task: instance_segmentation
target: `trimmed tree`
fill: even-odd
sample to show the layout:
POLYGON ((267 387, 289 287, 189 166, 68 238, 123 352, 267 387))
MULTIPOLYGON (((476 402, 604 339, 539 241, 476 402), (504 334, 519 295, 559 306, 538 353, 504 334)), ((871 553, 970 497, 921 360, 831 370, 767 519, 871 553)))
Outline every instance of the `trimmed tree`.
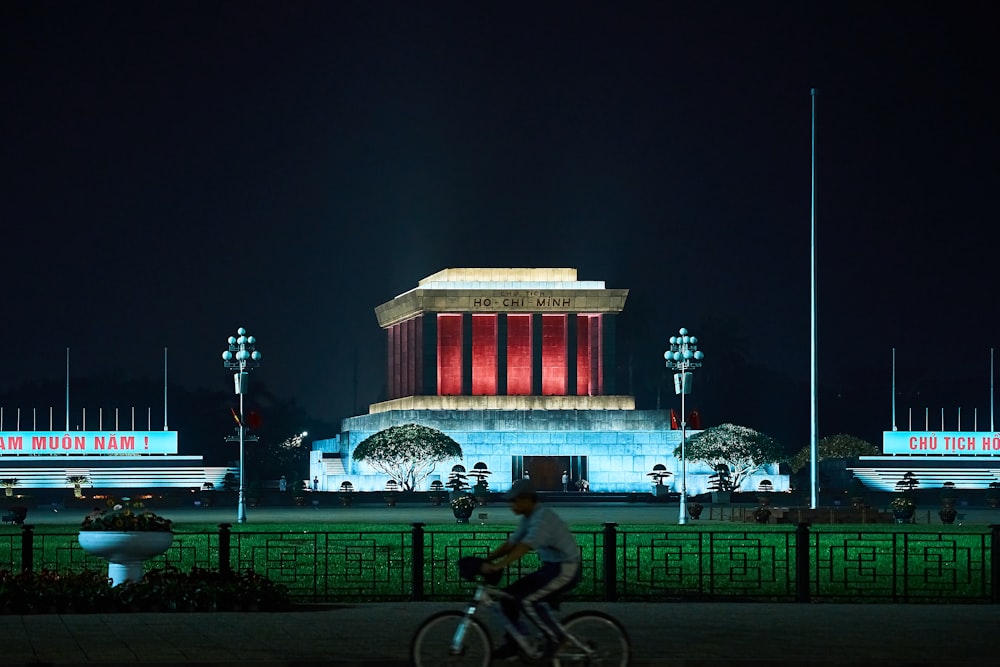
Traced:
MULTIPOLYGON (((685 455, 688 460, 706 463, 718 472, 724 468, 729 472, 729 488, 738 490, 747 477, 768 464, 779 462, 782 458, 781 448, 771 437, 747 427, 726 423, 705 430, 688 438, 685 449, 685 455)), ((680 459, 681 449, 679 445, 674 451, 674 456, 680 459)))
POLYGON ((461 446, 454 440, 439 430, 412 423, 386 429, 370 436, 359 443, 352 455, 354 460, 365 461, 375 469, 387 475, 398 483, 404 491, 412 491, 435 470, 437 463, 463 456, 461 446))
MULTIPOLYGON (((838 434, 822 438, 817 445, 819 460, 877 455, 881 453, 878 447, 867 441, 847 434, 838 434)), ((790 466, 793 472, 797 472, 809 464, 811 455, 810 446, 805 446, 790 460, 790 466)))

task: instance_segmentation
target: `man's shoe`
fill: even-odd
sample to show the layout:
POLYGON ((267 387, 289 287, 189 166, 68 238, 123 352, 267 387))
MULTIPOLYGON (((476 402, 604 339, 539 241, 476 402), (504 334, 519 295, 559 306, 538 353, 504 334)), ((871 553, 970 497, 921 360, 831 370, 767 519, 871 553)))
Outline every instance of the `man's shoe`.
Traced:
POLYGON ((492 656, 493 660, 510 660, 519 656, 519 648, 516 643, 508 641, 493 651, 492 656))

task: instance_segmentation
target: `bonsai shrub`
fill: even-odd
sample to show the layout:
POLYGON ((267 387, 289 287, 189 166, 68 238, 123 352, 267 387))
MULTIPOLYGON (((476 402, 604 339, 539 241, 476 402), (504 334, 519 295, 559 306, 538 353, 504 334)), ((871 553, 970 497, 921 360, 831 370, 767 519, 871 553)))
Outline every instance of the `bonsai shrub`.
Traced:
POLYGON ((0 480, 0 486, 3 486, 5 491, 5 496, 9 497, 13 495, 13 488, 19 484, 19 479, 15 478, 4 478, 0 480))

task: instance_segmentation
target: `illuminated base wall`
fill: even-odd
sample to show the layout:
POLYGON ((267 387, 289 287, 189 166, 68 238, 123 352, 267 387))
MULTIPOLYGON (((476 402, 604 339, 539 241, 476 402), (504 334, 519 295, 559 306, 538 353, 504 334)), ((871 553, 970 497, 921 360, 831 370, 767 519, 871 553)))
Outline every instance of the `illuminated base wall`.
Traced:
POLYGON ((903 431, 883 431, 882 456, 859 456, 858 465, 847 468, 868 488, 893 492, 906 473, 913 473, 918 482, 917 489, 941 488, 947 483, 958 489, 987 489, 991 483, 1000 483, 1000 433, 969 431, 903 431))
POLYGON ((238 468, 224 467, 208 467, 201 465, 204 457, 180 455, 148 456, 123 456, 110 457, 93 456, 0 456, 0 478, 15 478, 19 480, 14 492, 34 488, 70 488, 66 480, 68 476, 86 476, 88 481, 83 488, 129 488, 142 489, 165 488, 200 488, 207 482, 220 489, 226 473, 238 474, 238 468))
POLYGON ((907 472, 912 472, 919 481, 918 489, 937 488, 943 487, 946 482, 950 482, 958 489, 988 489, 990 483, 1000 482, 1000 457, 969 457, 958 461, 953 457, 918 457, 865 456, 859 458, 859 465, 849 468, 867 487, 875 490, 892 492, 907 472))
MULTIPOLYGON (((310 477, 319 476, 321 491, 336 491, 343 481, 350 481, 356 490, 373 491, 384 489, 388 478, 364 463, 353 461, 349 455, 365 437, 389 427, 409 423, 419 423, 445 432, 462 446, 464 458, 440 465, 424 486, 436 479, 446 482, 452 466, 459 463, 469 470, 482 461, 492 473, 489 478, 490 488, 496 492, 508 488, 513 478, 531 467, 532 457, 571 461, 571 465, 582 465, 592 492, 650 492, 652 479, 647 475, 658 463, 674 474, 664 482, 673 491, 680 491, 681 462, 671 454, 680 443, 680 431, 670 429, 669 411, 605 410, 389 410, 345 419, 342 432, 338 438, 314 441, 310 477)), ((776 491, 788 491, 788 475, 778 475, 776 465, 747 479, 741 490, 756 490, 762 481, 769 480, 776 491)), ((707 492, 711 468, 689 462, 687 480, 689 496, 707 492)), ((559 490, 559 482, 550 475, 547 484, 539 484, 544 490, 559 490)))

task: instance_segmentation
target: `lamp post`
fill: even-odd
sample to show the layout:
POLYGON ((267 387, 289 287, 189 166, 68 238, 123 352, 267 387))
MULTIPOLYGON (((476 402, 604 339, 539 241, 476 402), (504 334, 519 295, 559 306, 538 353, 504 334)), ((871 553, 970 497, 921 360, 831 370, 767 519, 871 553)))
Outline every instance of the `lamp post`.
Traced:
POLYGON ((685 396, 691 391, 691 369, 700 367, 705 354, 697 349, 697 338, 689 334, 687 328, 679 328, 679 336, 671 336, 669 340, 670 349, 664 353, 667 368, 678 371, 674 376, 675 393, 680 394, 681 398, 681 463, 682 467, 681 484, 681 491, 679 505, 679 518, 678 523, 682 525, 686 523, 686 460, 685 451, 686 429, 685 396))
POLYGON ((237 523, 246 523, 246 506, 244 460, 245 429, 244 408, 244 395, 247 390, 249 369, 259 367, 261 355, 256 349, 256 340, 254 336, 248 336, 245 328, 241 327, 237 331, 237 337, 232 336, 228 337, 228 349, 222 353, 225 368, 235 370, 234 377, 235 392, 239 397, 239 421, 238 425, 239 453, 239 469, 238 510, 237 523))

